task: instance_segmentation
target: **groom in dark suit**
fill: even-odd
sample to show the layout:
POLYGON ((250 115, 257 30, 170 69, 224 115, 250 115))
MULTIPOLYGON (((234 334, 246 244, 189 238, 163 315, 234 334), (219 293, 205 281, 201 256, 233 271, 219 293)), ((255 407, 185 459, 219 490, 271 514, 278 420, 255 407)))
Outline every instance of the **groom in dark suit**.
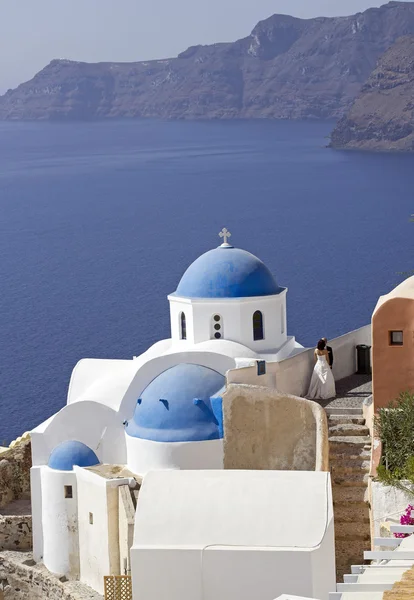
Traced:
POLYGON ((327 338, 322 338, 326 345, 326 350, 328 351, 330 368, 332 369, 333 365, 334 358, 333 355, 333 351, 331 347, 329 345, 328 347, 328 342, 327 338))

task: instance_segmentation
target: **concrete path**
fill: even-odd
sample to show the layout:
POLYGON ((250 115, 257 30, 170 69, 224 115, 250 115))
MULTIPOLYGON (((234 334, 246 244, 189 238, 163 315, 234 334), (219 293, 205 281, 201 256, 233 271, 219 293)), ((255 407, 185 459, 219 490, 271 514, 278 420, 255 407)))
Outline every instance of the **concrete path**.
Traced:
POLYGON ((324 408, 329 407, 338 407, 361 408, 365 399, 372 395, 372 375, 359 375, 355 374, 336 382, 336 390, 337 394, 335 399, 319 402, 324 408))

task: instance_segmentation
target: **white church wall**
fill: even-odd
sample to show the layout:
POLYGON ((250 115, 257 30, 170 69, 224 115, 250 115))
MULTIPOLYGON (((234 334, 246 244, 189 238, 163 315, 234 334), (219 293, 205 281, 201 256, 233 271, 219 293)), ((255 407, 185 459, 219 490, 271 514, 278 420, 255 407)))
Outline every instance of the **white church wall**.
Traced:
POLYGON ((41 469, 42 501, 43 551, 43 561, 48 570, 55 574, 64 575, 71 578, 77 578, 79 574, 78 516, 77 509, 77 487, 76 476, 74 472, 53 470, 44 465, 41 469))
POLYGON ((193 306, 190 299, 184 299, 176 300, 172 297, 170 300, 170 313, 171 335, 173 342, 176 342, 182 340, 181 327, 181 313, 184 313, 186 321, 186 339, 190 344, 194 344, 194 323, 193 306))
POLYGON ((35 440, 32 457, 33 465, 47 464, 52 450, 63 441, 70 440, 80 441, 93 450, 101 461, 113 464, 126 464, 126 448, 122 421, 117 413, 108 407, 95 402, 86 401, 68 405, 56 414, 44 430, 38 443, 35 429, 32 434, 35 440))
POLYGON ((176 342, 181 339, 180 324, 180 313, 184 312, 186 319, 187 341, 191 344, 198 344, 215 338, 214 333, 220 333, 223 339, 235 341, 252 349, 256 352, 277 349, 286 342, 286 289, 276 296, 269 296, 249 298, 227 298, 215 300, 181 298, 173 296, 169 296, 172 338, 176 342), (261 311, 263 316, 264 330, 264 339, 254 341, 253 336, 253 314, 257 311, 261 311), (213 321, 216 314, 221 320, 213 321), (213 329, 216 324, 221 327, 217 330, 213 329))
POLYGON ((328 600, 328 593, 335 587, 335 569, 331 483, 329 473, 224 470, 220 471, 161 471, 149 473, 144 480, 140 493, 135 522, 134 542, 131 553, 134 600, 227 600, 231 597, 240 600, 270 600, 285 592, 328 600))
POLYGON ((244 299, 240 306, 241 330, 241 342, 260 353, 269 350, 278 349, 285 343, 287 338, 285 325, 282 329, 282 314, 286 314, 286 290, 283 290, 279 295, 266 297, 244 299), (263 326, 264 340, 253 340, 253 314, 257 311, 262 312, 263 318, 263 326))
POLYGON ((223 439, 195 442, 185 442, 163 443, 131 437, 125 434, 126 440, 128 459, 127 467, 134 473, 138 475, 144 475, 151 470, 172 469, 223 469, 223 439))
POLYGON ((219 339, 221 340, 214 339, 199 343, 196 346, 190 347, 190 351, 199 352, 209 352, 219 356, 221 361, 226 365, 227 370, 233 367, 241 361, 239 360, 259 358, 259 355, 253 350, 244 345, 234 341, 219 339))
POLYGON ((30 477, 31 510, 32 510, 32 527, 33 549, 33 557, 36 562, 42 560, 43 554, 43 537, 42 514, 42 502, 41 471, 42 467, 38 466, 31 468, 30 477))
POLYGON ((241 343, 241 337, 240 333, 241 329, 240 303, 231 299, 224 299, 214 302, 201 300, 193 300, 194 320, 194 339, 195 343, 203 342, 211 339, 215 339, 215 333, 220 333, 222 339, 232 340, 241 343), (214 317, 216 315, 220 317, 220 321, 215 322, 214 317), (220 325, 220 330, 213 329, 215 324, 220 325))

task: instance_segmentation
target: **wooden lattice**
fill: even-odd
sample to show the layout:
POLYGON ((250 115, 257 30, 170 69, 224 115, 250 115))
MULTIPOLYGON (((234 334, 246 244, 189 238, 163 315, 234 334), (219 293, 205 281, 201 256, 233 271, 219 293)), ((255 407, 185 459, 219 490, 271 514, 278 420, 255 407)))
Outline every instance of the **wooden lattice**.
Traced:
POLYGON ((132 581, 131 576, 104 576, 104 586, 105 600, 132 600, 132 581))

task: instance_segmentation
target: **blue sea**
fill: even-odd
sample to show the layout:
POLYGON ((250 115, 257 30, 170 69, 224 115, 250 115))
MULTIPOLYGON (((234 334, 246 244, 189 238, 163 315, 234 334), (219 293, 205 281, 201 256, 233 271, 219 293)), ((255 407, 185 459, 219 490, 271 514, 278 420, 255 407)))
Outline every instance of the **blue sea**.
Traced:
POLYGON ((378 297, 404 279, 399 273, 414 269, 414 225, 408 222, 414 207, 414 156, 340 152, 325 148, 333 123, 307 122, 184 122, 118 121, 87 123, 0 123, 0 443, 34 427, 64 405, 70 374, 77 361, 83 357, 128 358, 141 353, 155 341, 170 336, 167 294, 174 291, 185 269, 197 256, 220 243, 218 233, 224 226, 232 231, 231 243, 255 253, 272 269, 280 285, 288 287, 288 329, 303 345, 313 345, 322 334, 332 338, 368 323, 378 297))

